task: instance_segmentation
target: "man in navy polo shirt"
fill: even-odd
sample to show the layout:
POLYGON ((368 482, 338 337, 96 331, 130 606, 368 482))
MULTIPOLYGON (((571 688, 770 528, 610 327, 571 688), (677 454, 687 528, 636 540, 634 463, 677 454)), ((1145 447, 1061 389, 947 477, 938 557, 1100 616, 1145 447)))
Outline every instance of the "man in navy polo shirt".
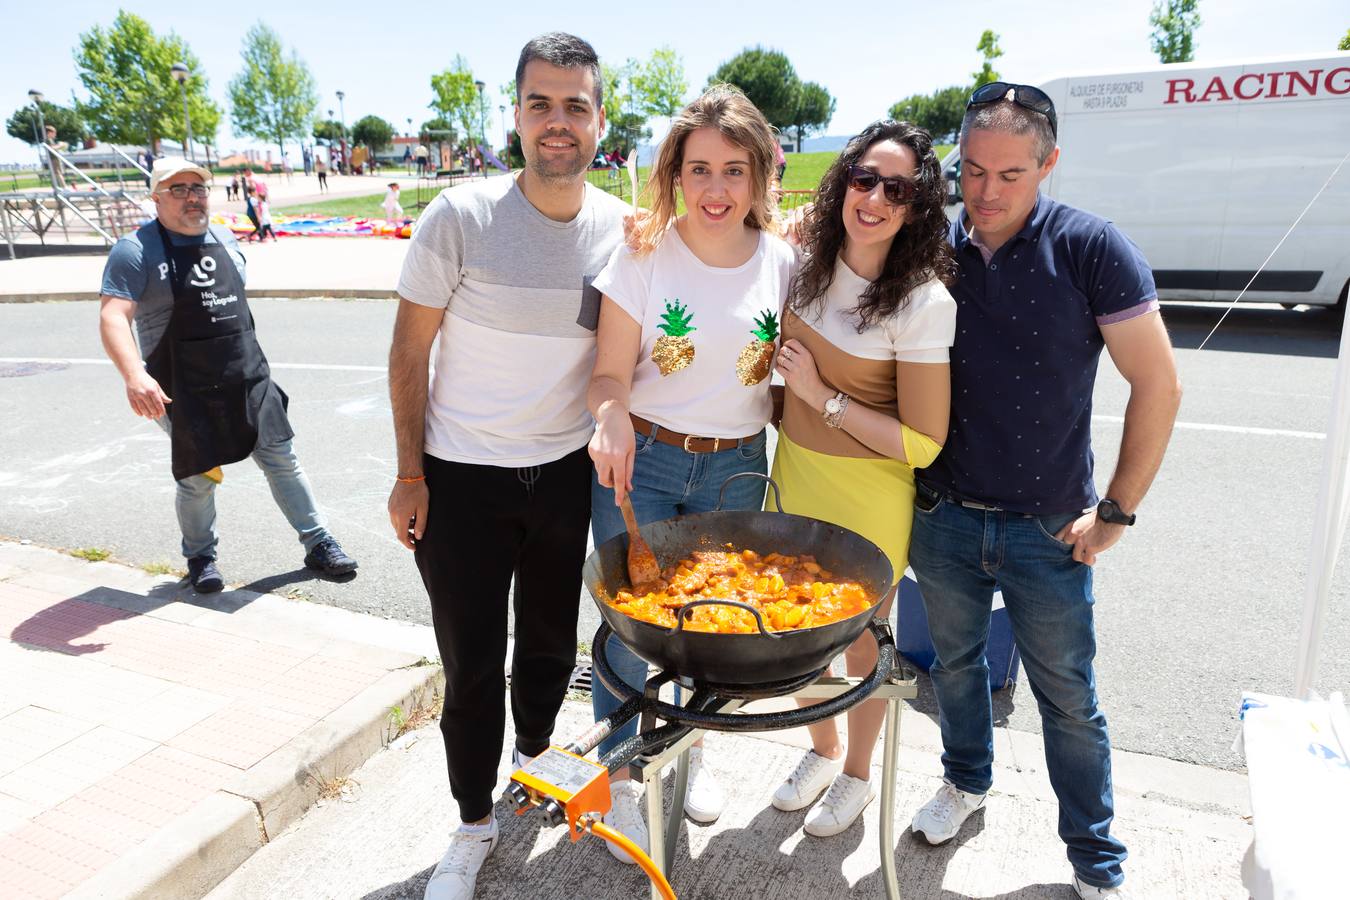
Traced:
POLYGON ((914 819, 911 829, 936 845, 952 838, 969 815, 982 806, 992 781, 992 717, 986 649, 993 592, 1001 588, 1025 671, 1042 716, 1047 768, 1060 805, 1059 826, 1080 898, 1119 896, 1126 847, 1109 833, 1113 814, 1109 737, 1095 693, 1092 564, 1124 534, 1161 463, 1182 392, 1149 266, 1135 246, 1106 220, 1043 197, 1037 190, 1058 160, 1053 103, 1037 88, 997 83, 975 91, 960 134, 964 211, 950 231, 961 278, 952 291, 959 308, 952 357, 952 426, 942 454, 931 467, 916 472, 918 487, 910 560, 921 587, 937 659, 932 671, 944 744, 944 785, 914 819), (1094 485, 1090 437, 1092 393, 1102 347, 1131 386, 1117 468, 1100 503, 1094 485))

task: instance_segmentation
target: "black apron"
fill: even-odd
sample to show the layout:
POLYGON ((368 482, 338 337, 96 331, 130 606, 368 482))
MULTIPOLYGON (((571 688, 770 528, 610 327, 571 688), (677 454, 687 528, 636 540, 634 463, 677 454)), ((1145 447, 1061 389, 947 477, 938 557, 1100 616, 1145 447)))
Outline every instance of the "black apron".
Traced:
POLYGON ((170 424, 173 478, 181 480, 248 457, 259 446, 269 446, 294 437, 286 412, 289 397, 271 380, 269 367, 257 339, 242 280, 225 247, 219 243, 173 247, 162 224, 156 222, 170 271, 173 305, 170 319, 158 344, 146 358, 146 368, 173 402, 165 405, 170 424))

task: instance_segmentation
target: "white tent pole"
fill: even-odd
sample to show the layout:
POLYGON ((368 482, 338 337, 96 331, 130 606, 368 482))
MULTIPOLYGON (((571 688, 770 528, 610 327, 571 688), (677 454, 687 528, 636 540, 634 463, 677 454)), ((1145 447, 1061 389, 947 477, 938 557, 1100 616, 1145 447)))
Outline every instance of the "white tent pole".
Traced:
POLYGON ((1346 492, 1350 482, 1347 478, 1347 470, 1350 466, 1350 321, 1345 321, 1342 327, 1322 471, 1310 544, 1309 570, 1306 582, 1302 622, 1300 627, 1294 697, 1306 700, 1314 685, 1332 580, 1350 509, 1346 492))

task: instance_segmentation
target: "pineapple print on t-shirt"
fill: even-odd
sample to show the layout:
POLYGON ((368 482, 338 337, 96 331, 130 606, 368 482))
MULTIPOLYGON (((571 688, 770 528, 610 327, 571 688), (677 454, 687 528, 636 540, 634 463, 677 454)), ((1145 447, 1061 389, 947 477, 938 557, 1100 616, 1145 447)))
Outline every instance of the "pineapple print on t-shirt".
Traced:
POLYGON ((738 378, 743 385, 752 386, 760 383, 770 374, 778 333, 778 324, 776 314, 770 310, 765 310, 754 319, 756 327, 750 332, 755 339, 746 345, 740 353, 736 363, 736 370, 738 378))
POLYGON ((676 297, 675 301, 665 301, 665 311, 662 315, 662 323, 658 326, 663 333, 654 343, 651 356, 662 376, 668 376, 689 366, 693 361, 695 354, 695 346, 687 334, 698 329, 690 324, 693 317, 676 297))

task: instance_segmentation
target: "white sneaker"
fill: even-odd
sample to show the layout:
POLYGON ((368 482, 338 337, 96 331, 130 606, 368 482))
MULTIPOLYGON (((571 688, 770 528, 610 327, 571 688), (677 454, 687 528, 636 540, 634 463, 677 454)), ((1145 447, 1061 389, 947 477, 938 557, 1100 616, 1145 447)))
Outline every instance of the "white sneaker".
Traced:
POLYGON ((1129 900, 1128 896, 1122 886, 1108 888, 1094 886, 1082 881, 1080 877, 1075 872, 1072 884, 1080 900, 1099 900, 1099 898, 1111 898, 1111 900, 1129 900))
POLYGON ((802 758, 783 784, 774 793, 771 802, 776 809, 789 812, 804 808, 812 803, 831 783, 836 776, 842 772, 844 762, 842 757, 836 760, 823 757, 810 750, 802 758))
POLYGON ((433 871, 425 889, 424 900, 472 900, 479 869, 498 843, 499 831, 497 823, 494 817, 489 830, 479 831, 458 830, 452 834, 448 849, 433 871))
POLYGON ((944 779, 943 785, 929 802, 917 812, 912 821, 911 830, 916 834, 922 834, 930 844, 937 845, 945 842, 955 836, 966 819, 983 805, 988 795, 963 792, 944 779))
MULTIPOLYGON (((650 847, 647 825, 639 805, 643 789, 636 781, 626 779, 610 784, 611 808, 603 817, 604 823, 629 838, 645 853, 649 853, 650 847)), ((629 864, 637 864, 631 855, 611 842, 605 841, 606 845, 613 856, 620 861, 629 864)))
POLYGON ((535 756, 529 756, 521 754, 519 750, 513 747, 512 750, 512 763, 514 767, 513 772, 517 770, 521 769, 539 757, 535 756))
POLYGON ((689 767, 689 779, 683 805, 684 812, 694 821, 705 824, 715 822, 725 809, 726 797, 720 785, 712 773, 704 765, 702 748, 695 746, 690 748, 689 767))
POLYGON ((818 837, 830 837, 841 833, 849 828, 858 818, 865 808, 876 796, 875 786, 868 780, 861 780, 841 772, 831 782, 823 798, 812 807, 805 820, 803 828, 805 833, 818 837))

